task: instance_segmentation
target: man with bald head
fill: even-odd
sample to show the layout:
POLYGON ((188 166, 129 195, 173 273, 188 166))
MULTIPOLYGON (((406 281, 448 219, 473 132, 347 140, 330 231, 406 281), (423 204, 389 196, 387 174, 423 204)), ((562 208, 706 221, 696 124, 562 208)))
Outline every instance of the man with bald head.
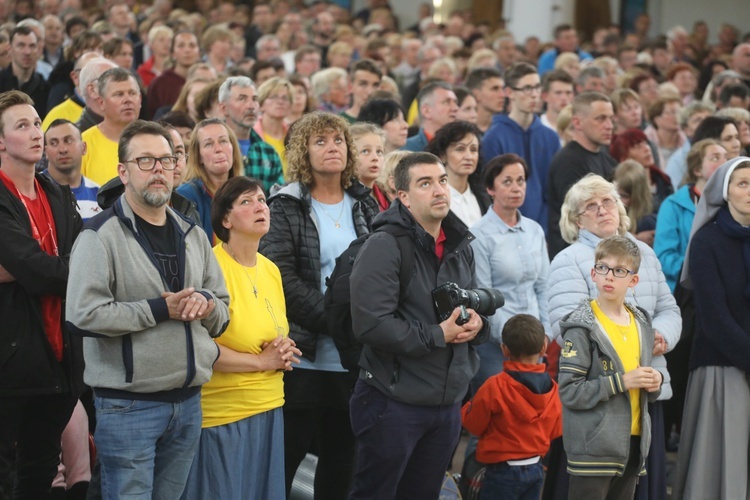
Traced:
POLYGON ((79 79, 79 87, 81 92, 81 96, 85 102, 85 106, 76 124, 82 133, 103 121, 103 107, 98 100, 99 95, 97 82, 100 76, 106 71, 117 66, 114 62, 102 57, 98 57, 91 60, 82 68, 79 79))
POLYGON ((86 104, 83 97, 83 91, 80 85, 81 80, 80 77, 83 67, 90 61, 102 58, 97 52, 86 52, 75 62, 73 71, 69 75, 75 86, 74 91, 72 96, 50 110, 44 120, 42 125, 43 131, 46 131, 50 123, 58 119, 63 119, 68 120, 74 123, 79 120, 86 104))

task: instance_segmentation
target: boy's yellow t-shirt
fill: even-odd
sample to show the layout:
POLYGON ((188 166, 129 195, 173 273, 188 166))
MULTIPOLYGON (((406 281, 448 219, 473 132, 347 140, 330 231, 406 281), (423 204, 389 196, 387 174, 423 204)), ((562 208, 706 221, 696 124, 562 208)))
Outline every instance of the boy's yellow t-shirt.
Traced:
MULTIPOLYGON (((596 300, 591 300, 591 306, 597 320, 601 323, 619 358, 626 373, 635 369, 640 365, 640 341, 638 328, 633 314, 628 310, 630 320, 629 325, 620 325, 614 322, 602 312, 596 300)), ((640 389, 629 389, 631 412, 631 435, 641 436, 641 412, 640 401, 641 393, 640 389)))
MULTIPOLYGON (((245 268, 235 261, 219 243, 213 250, 224 276, 230 299, 230 322, 226 331, 216 339, 217 343, 239 352, 260 354, 263 342, 270 342, 279 335, 287 336, 289 329, 286 316, 285 302, 280 273, 275 264, 260 254, 257 255, 257 279, 256 268, 245 268), (252 287, 254 281, 259 295, 255 298, 252 287)), ((284 404, 283 371, 274 371, 233 373, 214 371, 211 380, 203 385, 201 394, 203 415, 202 428, 228 424, 280 407, 284 404)))

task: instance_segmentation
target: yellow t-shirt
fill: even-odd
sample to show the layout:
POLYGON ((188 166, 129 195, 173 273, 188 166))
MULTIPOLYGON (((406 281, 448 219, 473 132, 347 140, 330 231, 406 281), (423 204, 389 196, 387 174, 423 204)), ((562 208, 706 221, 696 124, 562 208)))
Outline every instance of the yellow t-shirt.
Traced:
MULTIPOLYGON (((638 328, 633 314, 628 310, 630 320, 629 325, 621 325, 614 322, 602 312, 596 300, 592 300, 591 305, 597 320, 601 323, 619 358, 626 373, 635 369, 640 365, 640 341, 638 328)), ((631 410, 631 435, 641 436, 641 409, 640 405, 641 389, 636 389, 629 390, 631 410)))
POLYGON ((287 159, 286 161, 284 142, 283 138, 279 139, 264 133, 263 140, 274 148, 278 155, 280 159, 282 164, 282 168, 284 176, 286 176, 287 168, 287 159))
POLYGON ((87 145, 87 151, 82 160, 81 174, 101 186, 118 175, 117 169, 118 161, 118 143, 107 138, 100 130, 98 126, 94 126, 82 133, 82 139, 87 145))
MULTIPOLYGON (((289 329, 286 317, 286 309, 280 273, 276 265, 259 253, 257 259, 257 280, 255 268, 246 268, 238 264, 219 244, 212 249, 223 272, 230 298, 229 312, 231 320, 226 331, 216 339, 217 343, 239 352, 259 354, 263 343, 274 339, 279 335, 287 336, 289 329), (257 299, 253 292, 253 282, 255 282, 258 293, 257 299)), ((232 423, 280 407, 284 404, 283 372, 275 371, 232 373, 214 371, 212 377, 202 388, 203 428, 232 423)))
POLYGON ((416 97, 412 102, 408 110, 407 111, 407 115, 406 119, 409 126, 413 126, 418 124, 419 112, 418 103, 416 97))
POLYGON ((42 126, 43 131, 46 132, 50 124, 57 119, 66 119, 74 123, 76 123, 80 118, 83 111, 83 107, 76 103, 76 102, 69 98, 64 101, 56 107, 52 108, 43 121, 42 126))

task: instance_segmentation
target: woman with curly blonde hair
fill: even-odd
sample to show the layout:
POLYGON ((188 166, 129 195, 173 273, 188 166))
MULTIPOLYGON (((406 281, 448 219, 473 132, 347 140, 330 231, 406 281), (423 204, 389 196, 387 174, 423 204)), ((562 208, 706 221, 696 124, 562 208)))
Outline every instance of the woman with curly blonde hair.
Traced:
POLYGON ((290 183, 269 199, 271 218, 270 230, 261 241, 259 251, 273 261, 280 269, 286 300, 290 335, 302 353, 299 369, 285 373, 285 401, 284 410, 286 490, 288 495, 298 466, 315 440, 319 459, 314 482, 317 498, 346 498, 352 473, 355 440, 349 423, 348 402, 357 374, 346 371, 328 330, 323 305, 326 279, 333 270, 336 258, 358 237, 370 232, 372 220, 379 208, 367 189, 354 178, 357 152, 345 118, 324 112, 314 112, 305 115, 292 125, 287 135, 286 154, 288 165, 286 178, 290 183))

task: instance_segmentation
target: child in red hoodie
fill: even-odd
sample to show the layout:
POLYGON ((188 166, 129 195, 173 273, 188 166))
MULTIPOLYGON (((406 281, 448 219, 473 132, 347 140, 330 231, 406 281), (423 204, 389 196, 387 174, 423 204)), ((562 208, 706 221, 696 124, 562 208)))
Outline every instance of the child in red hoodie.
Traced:
POLYGON ((506 360, 502 372, 488 379, 479 389, 473 399, 462 408, 462 423, 471 434, 479 436, 476 455, 478 461, 487 465, 479 499, 539 499, 544 477, 541 459, 548 451, 551 440, 562 435, 561 408, 557 384, 547 374, 545 365, 538 362, 547 349, 547 339, 541 321, 527 314, 519 314, 507 321, 502 332, 502 350, 506 360))

